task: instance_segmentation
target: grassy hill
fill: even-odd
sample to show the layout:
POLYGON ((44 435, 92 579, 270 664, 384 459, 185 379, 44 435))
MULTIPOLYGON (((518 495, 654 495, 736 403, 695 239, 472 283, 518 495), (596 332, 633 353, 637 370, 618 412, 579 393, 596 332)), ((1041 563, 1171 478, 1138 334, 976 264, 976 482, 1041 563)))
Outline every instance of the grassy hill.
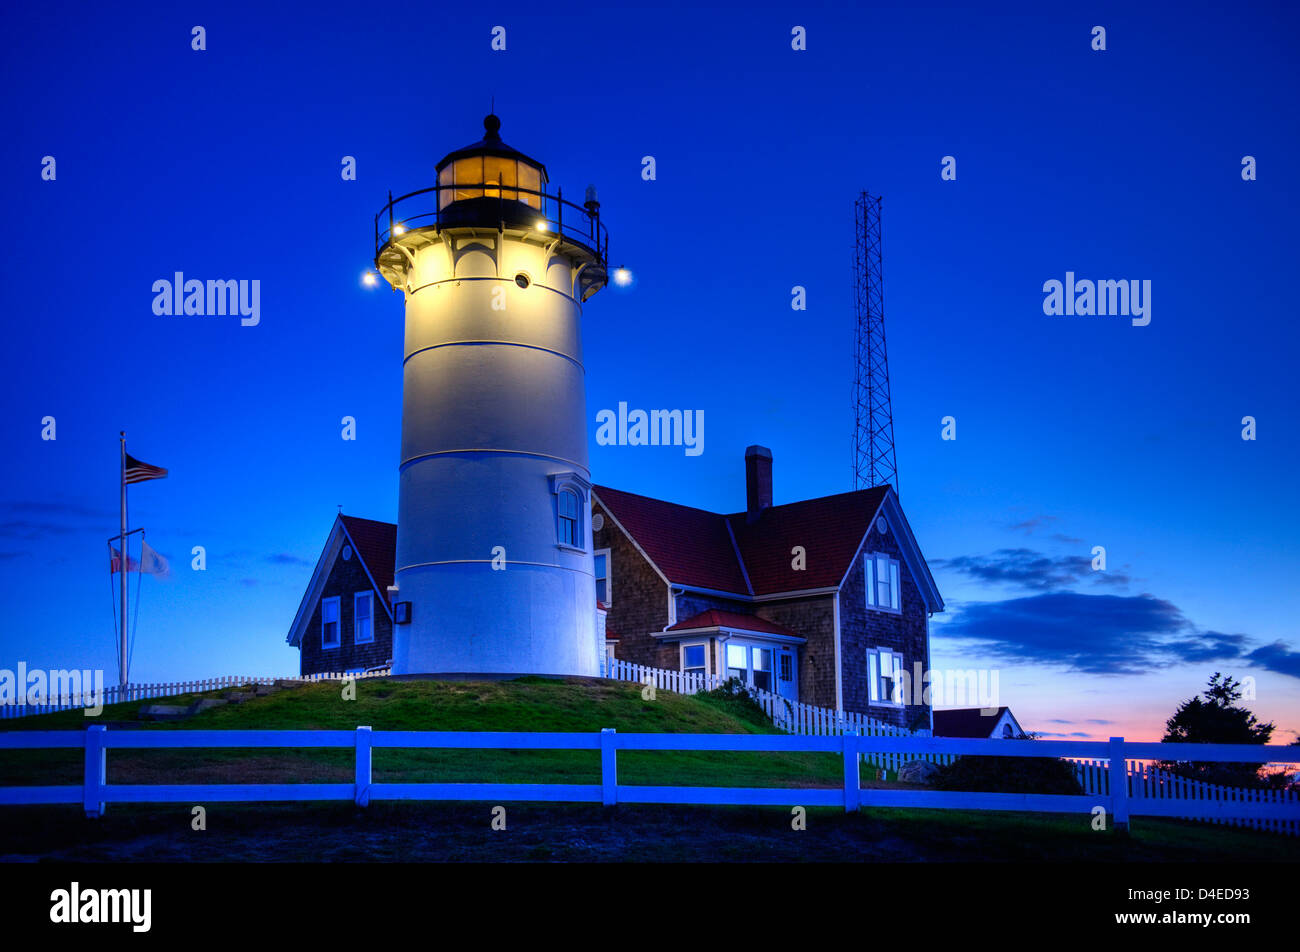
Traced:
MULTIPOLYGON (((850 816, 835 808, 810 809, 808 831, 792 833, 789 808, 673 807, 511 804, 509 835, 489 829, 487 803, 376 803, 361 812, 349 804, 209 804, 209 832, 192 833, 189 805, 112 805, 103 819, 86 821, 77 807, 0 807, 0 860, 31 858, 120 861, 311 860, 406 860, 877 861, 1295 861, 1295 838, 1170 820, 1136 819, 1131 838, 1093 831, 1089 816, 874 809, 850 816)), ((343 701, 338 683, 302 685, 215 708, 172 723, 138 719, 149 704, 188 705, 200 695, 109 706, 96 720, 74 711, 0 722, 0 730, 83 730, 87 724, 106 723, 110 729, 348 729, 367 724, 377 730, 592 731, 611 726, 621 732, 777 733, 758 709, 734 699, 704 695, 685 697, 659 690, 654 701, 642 699, 640 685, 601 680, 526 678, 511 681, 445 682, 368 679, 356 683, 356 701, 343 701)), ((109 751, 109 783, 352 782, 351 750, 109 751)), ((620 783, 788 787, 795 805, 801 788, 842 786, 840 758, 829 754, 625 751, 619 754, 620 783)), ((375 781, 528 782, 599 783, 599 754, 593 751, 375 750, 375 781)), ((81 751, 0 751, 0 784, 80 784, 81 751)))
MULTIPOLYGON (((77 710, 0 722, 1 730, 79 730, 92 723, 108 723, 111 729, 183 730, 190 729, 350 729, 366 724, 377 730, 448 730, 553 732, 593 732, 609 726, 623 733, 779 733, 758 709, 739 700, 708 695, 690 697, 659 691, 654 700, 642 700, 641 685, 597 679, 527 677, 509 681, 458 682, 369 679, 356 682, 356 700, 343 700, 337 682, 302 685, 210 710, 173 722, 138 720, 138 711, 154 703, 184 706, 204 696, 220 697, 224 692, 108 706, 97 720, 77 710)), ((109 751, 109 783, 302 782, 351 781, 352 753, 346 749, 343 750, 109 751)), ((671 783, 718 786, 840 786, 843 777, 836 755, 818 754, 640 751, 619 754, 619 781, 640 784, 671 783)), ((377 782, 432 781, 599 783, 599 753, 591 751, 375 750, 374 778, 377 782)), ((74 751, 0 752, 0 783, 77 783, 81 775, 80 752, 74 751)))

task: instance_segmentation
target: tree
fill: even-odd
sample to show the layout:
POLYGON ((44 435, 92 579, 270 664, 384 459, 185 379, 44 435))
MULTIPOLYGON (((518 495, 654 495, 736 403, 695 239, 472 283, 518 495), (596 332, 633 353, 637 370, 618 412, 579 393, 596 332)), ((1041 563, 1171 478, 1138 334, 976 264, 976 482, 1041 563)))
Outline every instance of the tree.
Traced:
MULTIPOLYGON (((1241 700, 1240 682, 1215 671, 1204 692, 1182 703, 1167 723, 1163 743, 1210 744, 1267 744, 1275 728, 1273 723, 1260 723, 1252 712, 1236 703, 1241 700)), ((1263 763, 1231 763, 1179 761, 1161 763, 1163 768, 1179 775, 1214 784, 1241 787, 1258 787, 1272 785, 1259 775, 1263 763)))

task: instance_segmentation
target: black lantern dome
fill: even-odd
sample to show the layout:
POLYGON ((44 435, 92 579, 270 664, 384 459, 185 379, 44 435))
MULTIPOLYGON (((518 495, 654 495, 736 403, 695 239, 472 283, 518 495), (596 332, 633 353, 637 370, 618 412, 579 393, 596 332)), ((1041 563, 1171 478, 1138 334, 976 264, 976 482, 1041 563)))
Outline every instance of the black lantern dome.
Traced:
POLYGON ((500 120, 494 113, 484 118, 485 135, 481 140, 447 154, 437 165, 440 211, 457 202, 486 198, 519 202, 539 211, 542 207, 542 197, 548 178, 544 165, 503 142, 499 136, 500 120))

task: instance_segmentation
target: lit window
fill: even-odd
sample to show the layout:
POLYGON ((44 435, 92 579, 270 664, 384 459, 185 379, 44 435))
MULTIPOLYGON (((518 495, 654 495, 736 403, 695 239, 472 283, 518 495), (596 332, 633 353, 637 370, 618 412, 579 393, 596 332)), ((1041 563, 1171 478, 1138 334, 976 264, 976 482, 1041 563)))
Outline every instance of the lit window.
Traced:
POLYGON ((705 644, 685 645, 682 650, 682 672, 689 674, 697 674, 704 675, 707 671, 707 650, 705 644))
POLYGON ((578 521, 579 501, 576 493, 571 490, 562 490, 558 495, 559 517, 559 543, 578 548, 579 546, 578 521))
POLYGON ((596 590, 597 599, 602 603, 607 605, 611 603, 610 594, 610 549, 597 550, 594 557, 596 590))
POLYGON ((752 659, 753 667, 751 684, 761 690, 770 691, 772 687, 771 681, 772 655, 771 649, 754 647, 752 651, 752 659))
POLYGON ((727 673, 729 678, 733 677, 747 682, 748 662, 748 649, 745 645, 729 644, 726 647, 727 673))
POLYGON ((876 553, 865 558, 866 604, 871 608, 893 611, 900 611, 900 577, 899 562, 884 554, 876 553))
POLYGON ((896 705, 903 703, 902 692, 903 656, 887 648, 870 648, 867 653, 869 702, 876 704, 889 704, 896 705))
POLYGON ((373 622, 373 592, 363 592, 354 594, 354 644, 372 643, 374 639, 373 622))
POLYGON ((321 603, 322 623, 322 647, 326 649, 340 647, 339 597, 324 598, 321 603))

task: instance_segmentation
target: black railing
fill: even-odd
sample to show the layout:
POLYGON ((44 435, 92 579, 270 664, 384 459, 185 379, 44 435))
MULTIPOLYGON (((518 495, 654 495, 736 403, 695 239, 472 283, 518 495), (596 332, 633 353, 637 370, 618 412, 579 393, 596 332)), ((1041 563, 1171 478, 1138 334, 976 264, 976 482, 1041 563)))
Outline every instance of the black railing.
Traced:
POLYGON ((394 236, 395 229, 400 228, 407 232, 430 227, 439 228, 488 223, 481 221, 491 209, 497 217, 489 223, 494 226, 532 227, 540 233, 547 233, 578 244, 593 253, 602 267, 608 267, 608 231, 600 220, 598 208, 594 211, 564 200, 560 188, 555 195, 528 188, 490 184, 437 185, 394 198, 390 194, 389 201, 375 216, 375 259, 394 236), (468 217, 465 213, 465 202, 474 202, 474 213, 468 217), (452 199, 444 206, 440 199, 443 192, 452 192, 452 199), (467 198, 455 199, 456 192, 469 194, 467 198), (541 207, 532 207, 533 198, 541 207))

